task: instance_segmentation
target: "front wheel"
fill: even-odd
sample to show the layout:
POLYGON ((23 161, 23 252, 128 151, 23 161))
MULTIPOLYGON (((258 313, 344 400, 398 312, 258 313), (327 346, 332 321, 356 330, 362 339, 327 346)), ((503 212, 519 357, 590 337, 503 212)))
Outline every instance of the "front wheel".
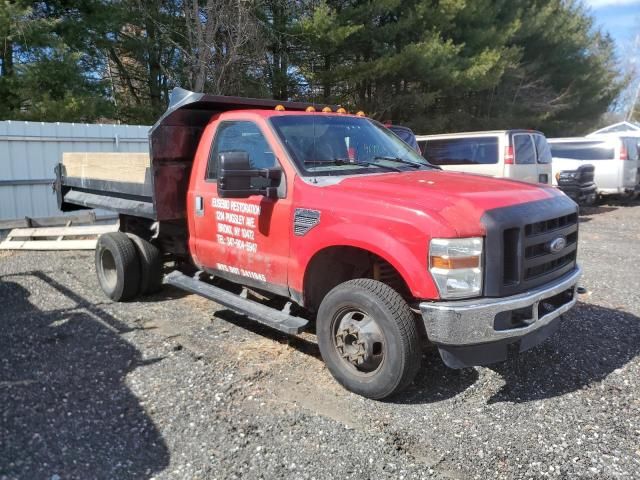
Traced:
POLYGON ((316 328, 320 352, 328 368, 337 381, 350 391, 372 399, 383 399, 399 392, 411 383, 419 368, 421 357, 420 339, 414 315, 405 300, 394 290, 386 284, 370 279, 357 279, 345 282, 332 289, 323 300, 319 308, 316 328))

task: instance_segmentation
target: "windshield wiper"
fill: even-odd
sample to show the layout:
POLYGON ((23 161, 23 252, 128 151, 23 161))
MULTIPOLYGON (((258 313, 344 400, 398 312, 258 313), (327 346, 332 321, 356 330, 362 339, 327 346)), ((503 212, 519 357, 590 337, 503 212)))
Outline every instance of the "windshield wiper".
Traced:
POLYGON ((375 159, 385 160, 408 164, 417 168, 424 167, 431 169, 443 170, 440 166, 434 165, 427 161, 424 163, 414 162, 397 157, 381 156, 376 156, 375 159))
POLYGON ((426 163, 413 162, 408 160, 403 159, 399 157, 383 156, 377 156, 373 158, 376 159, 389 161, 393 161, 409 165, 415 168, 425 167, 435 169, 439 169, 439 167, 426 163))
POLYGON ((303 162, 305 165, 309 164, 316 165, 320 165, 324 164, 341 166, 344 165, 367 166, 368 167, 377 167, 389 170, 391 171, 402 172, 399 168, 387 165, 384 165, 377 162, 357 161, 353 161, 346 159, 337 158, 335 159, 323 161, 321 160, 306 160, 303 162))
POLYGON ((374 159, 379 160, 392 161, 409 165, 415 168, 418 168, 422 165, 418 163, 405 160, 399 157, 385 156, 375 156, 374 159))

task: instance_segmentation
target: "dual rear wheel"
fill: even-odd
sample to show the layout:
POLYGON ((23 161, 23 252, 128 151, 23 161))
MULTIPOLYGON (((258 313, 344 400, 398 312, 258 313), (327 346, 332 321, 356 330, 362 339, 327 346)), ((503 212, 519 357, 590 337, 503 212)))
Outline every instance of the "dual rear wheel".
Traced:
POLYGON ((144 295, 153 293, 159 290, 162 284, 162 262, 160 250, 150 242, 138 236, 121 232, 114 232, 101 235, 98 240, 95 252, 96 271, 101 288, 108 297, 115 301, 124 301, 131 300, 138 295, 144 295))

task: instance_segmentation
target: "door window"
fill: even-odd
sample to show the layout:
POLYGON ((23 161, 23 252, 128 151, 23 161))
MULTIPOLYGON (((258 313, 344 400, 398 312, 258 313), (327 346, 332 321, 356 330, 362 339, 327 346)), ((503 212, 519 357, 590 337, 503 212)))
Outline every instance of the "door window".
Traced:
POLYGON ((537 159, 538 164, 548 164, 552 163, 552 157, 550 148, 546 139, 543 135, 535 134, 533 137, 536 149, 537 159))
POLYGON ((533 143, 530 134, 517 134, 513 136, 515 159, 515 163, 521 165, 528 165, 536 163, 536 157, 533 143))
MULTIPOLYGON (((251 167, 256 169, 271 168, 275 166, 276 162, 275 157, 264 136, 256 124, 249 121, 232 121, 221 123, 218 128, 211 151, 206 176, 207 180, 213 180, 217 178, 218 172, 218 157, 220 153, 235 151, 243 151, 248 153, 251 167)), ((253 182, 259 182, 267 179, 256 178, 253 182)))

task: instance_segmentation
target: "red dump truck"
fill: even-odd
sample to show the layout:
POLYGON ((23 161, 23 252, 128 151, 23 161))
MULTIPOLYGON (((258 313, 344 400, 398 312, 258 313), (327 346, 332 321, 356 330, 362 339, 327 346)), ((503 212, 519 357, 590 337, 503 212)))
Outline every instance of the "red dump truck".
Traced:
POLYGON ((381 399, 397 393, 411 382, 420 365, 422 346, 435 343, 445 364, 453 369, 502 361, 513 347, 523 351, 541 342, 557 329, 562 314, 576 303, 578 214, 576 204, 555 188, 438 170, 384 126, 367 117, 301 103, 214 96, 175 89, 169 109, 150 130, 150 154, 65 154, 57 169, 56 191, 61 209, 100 208, 119 212, 120 232, 101 235, 94 255, 99 282, 106 295, 118 302, 157 291, 163 282, 211 299, 251 319, 293 335, 307 329, 315 330, 322 357, 333 376, 346 388, 367 397, 381 399))

